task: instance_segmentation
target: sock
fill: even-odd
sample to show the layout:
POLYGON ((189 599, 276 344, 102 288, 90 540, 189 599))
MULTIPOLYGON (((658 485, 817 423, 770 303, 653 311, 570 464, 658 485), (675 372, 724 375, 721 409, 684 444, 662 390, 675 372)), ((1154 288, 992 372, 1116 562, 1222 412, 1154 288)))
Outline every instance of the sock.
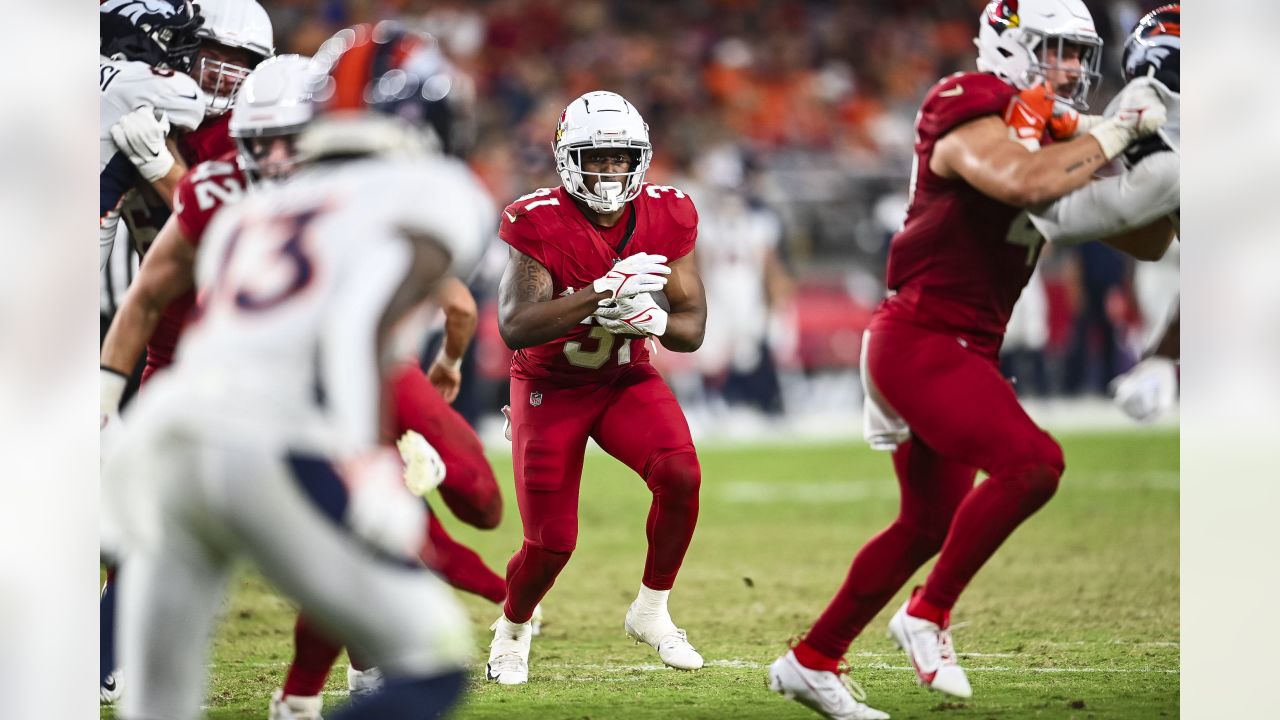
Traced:
POLYGON ((107 573, 107 579, 104 585, 100 601, 100 683, 105 683, 109 675, 116 670, 115 657, 115 616, 116 594, 115 567, 109 567, 107 573))
POLYGON ((642 584, 637 597, 633 605, 639 614, 654 615, 668 615, 667 603, 670 590, 654 590, 642 584))
POLYGON ((467 678, 466 673, 461 670, 429 678, 400 678, 388 681, 381 692, 356 701, 331 716, 329 720, 427 720, 442 717, 461 700, 467 678))
POLYGON ((295 627, 295 649, 293 661, 287 673, 283 689, 285 695, 314 696, 321 693, 326 683, 330 671, 342 649, 341 645, 331 641, 312 625, 304 615, 299 615, 295 627))
POLYGON ((807 641, 802 641, 792 648, 798 662, 803 666, 809 669, 830 672, 836 672, 839 665, 839 658, 827 656, 807 643, 807 641))

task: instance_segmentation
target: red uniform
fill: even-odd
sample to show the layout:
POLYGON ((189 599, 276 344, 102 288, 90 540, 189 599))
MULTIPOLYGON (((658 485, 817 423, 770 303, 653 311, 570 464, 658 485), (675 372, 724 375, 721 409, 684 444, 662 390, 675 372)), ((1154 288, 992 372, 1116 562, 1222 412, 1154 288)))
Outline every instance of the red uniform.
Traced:
POLYGON ((961 179, 943 179, 928 168, 936 142, 959 125, 986 115, 1004 116, 1018 90, 993 75, 969 73, 947 77, 929 92, 917 118, 916 158, 911 201, 904 227, 891 241, 886 280, 889 294, 873 315, 866 351, 865 382, 911 427, 911 437, 892 456, 902 495, 900 517, 859 551, 842 588, 809 633, 796 656, 825 657, 832 668, 853 639, 923 563, 941 551, 937 564, 908 612, 945 625, 946 615, 970 579, 1014 529, 1052 496, 1064 467, 1060 446, 1027 416, 998 366, 997 354, 1011 310, 1032 272, 1042 241, 1025 223, 1025 212, 986 196, 961 179), (977 470, 984 470, 990 478, 974 489, 977 470))
MULTIPOLYGON (((652 590, 670 590, 690 540, 696 520, 700 473, 687 423, 673 394, 649 362, 644 340, 618 337, 586 321, 558 340, 516 352, 511 365, 512 447, 517 496, 524 528, 524 545, 508 565, 506 617, 513 622, 526 621, 576 547, 578 492, 584 452, 588 437, 642 476, 655 495, 648 523, 649 549, 643 581, 652 590)), ((537 190, 505 208, 498 235, 514 249, 538 261, 550 272, 556 297, 582 289, 607 272, 616 260, 641 252, 665 255, 670 263, 694 250, 698 216, 691 200, 677 188, 646 184, 612 229, 593 225, 563 188, 537 190)))
MULTIPOLYGON (((216 212, 227 203, 239 201, 247 189, 247 181, 234 150, 216 159, 199 164, 187 172, 180 181, 174 193, 174 209, 179 227, 189 242, 198 247, 208 224, 216 212)), ((143 376, 144 382, 156 371, 171 364, 175 348, 195 301, 195 290, 191 289, 172 301, 165 309, 147 345, 147 361, 143 376)))

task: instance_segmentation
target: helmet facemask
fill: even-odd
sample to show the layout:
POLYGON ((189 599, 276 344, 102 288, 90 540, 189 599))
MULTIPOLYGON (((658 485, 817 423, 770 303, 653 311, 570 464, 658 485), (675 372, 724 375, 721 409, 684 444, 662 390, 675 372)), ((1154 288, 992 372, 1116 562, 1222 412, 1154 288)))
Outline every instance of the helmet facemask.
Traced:
POLYGON ((1036 59, 1027 70, 1027 88, 1047 81, 1052 88, 1057 100, 1082 111, 1088 109, 1088 98, 1100 77, 1100 65, 1102 53, 1102 42, 1100 38, 1089 36, 1047 35, 1025 27, 1019 40, 1036 59), (1075 77, 1075 82, 1065 86, 1053 82, 1054 75, 1064 72, 1075 77), (1069 56, 1079 57, 1079 67, 1065 67, 1061 64, 1063 58, 1069 56))
POLYGON ((297 138, 303 127, 291 127, 274 129, 253 134, 234 137, 239 159, 251 183, 272 182, 284 180, 296 170, 300 162, 300 155, 297 149, 297 138), (287 157, 283 159, 272 159, 271 154, 276 144, 275 139, 283 139, 287 144, 287 157))
POLYGON ((200 54, 195 76, 203 91, 207 105, 207 115, 222 115, 230 109, 240 86, 253 68, 200 54))
POLYGON ((558 172, 567 191, 597 213, 606 214, 616 212, 638 196, 652 157, 652 149, 648 141, 626 138, 611 138, 598 136, 588 143, 579 143, 558 147, 555 151, 558 172), (633 159, 630 171, 605 173, 589 172, 583 169, 582 153, 590 150, 616 148, 628 150, 633 159))

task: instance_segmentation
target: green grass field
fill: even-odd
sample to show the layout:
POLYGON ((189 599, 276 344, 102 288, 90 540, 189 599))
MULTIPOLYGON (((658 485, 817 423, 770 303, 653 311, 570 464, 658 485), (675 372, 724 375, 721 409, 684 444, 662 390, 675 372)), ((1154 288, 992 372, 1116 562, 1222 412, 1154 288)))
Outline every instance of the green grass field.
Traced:
MULTIPOLYGON (((703 450, 704 482, 698 532, 671 600, 672 614, 707 660, 707 667, 692 674, 662 668, 653 650, 625 639, 621 622, 641 576, 648 495, 642 481, 604 454, 590 454, 585 467, 579 549, 545 602, 547 626, 533 645, 528 686, 511 688, 485 684, 481 665, 460 718, 594 718, 804 718, 816 715, 765 690, 766 669, 791 637, 806 629, 839 585, 856 548, 896 515, 896 489, 888 456, 853 443, 830 445, 703 450)), ((918 688, 904 657, 884 634, 885 622, 906 594, 899 595, 853 646, 849 658, 871 704, 899 718, 1175 718, 1179 711, 1178 436, 1172 432, 1065 435, 1067 471, 1056 499, 1018 531, 975 580, 953 614, 954 637, 976 694, 969 702, 950 702, 918 688)), ((292 607, 247 571, 238 582, 214 648, 208 716, 216 720, 265 719, 268 694, 281 683, 291 651, 292 607)), ((512 495, 509 457, 492 458, 507 492, 506 520, 497 532, 477 532, 446 517, 448 527, 501 571, 520 540, 519 520, 512 495)), ((487 657, 488 627, 498 611, 484 600, 464 597, 475 623, 477 657, 487 657)), ((345 658, 330 679, 326 704, 331 708, 345 700, 345 658)))

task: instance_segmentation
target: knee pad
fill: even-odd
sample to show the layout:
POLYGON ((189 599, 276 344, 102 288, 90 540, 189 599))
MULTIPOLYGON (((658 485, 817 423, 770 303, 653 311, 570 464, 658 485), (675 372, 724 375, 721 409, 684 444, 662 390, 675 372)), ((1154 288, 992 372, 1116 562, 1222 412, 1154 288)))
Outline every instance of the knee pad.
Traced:
POLYGON ((652 492, 669 496, 697 496, 700 487, 701 477, 700 465, 695 453, 690 450, 663 457, 652 464, 645 478, 646 483, 652 492))
POLYGON ((574 518, 563 518, 542 523, 535 529, 531 528, 527 535, 526 541, 531 546, 544 551, 557 554, 569 555, 576 549, 577 524, 574 518))

